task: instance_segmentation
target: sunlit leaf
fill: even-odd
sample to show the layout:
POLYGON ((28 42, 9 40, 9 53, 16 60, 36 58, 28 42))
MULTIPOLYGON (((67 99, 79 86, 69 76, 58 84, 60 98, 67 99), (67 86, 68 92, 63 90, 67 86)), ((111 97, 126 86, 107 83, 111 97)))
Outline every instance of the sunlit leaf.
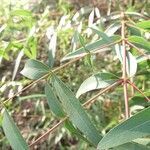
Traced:
POLYGON ((110 41, 111 41, 113 42, 109 42, 103 39, 101 39, 95 42, 85 45, 85 47, 86 48, 82 47, 73 52, 70 53, 65 56, 62 60, 62 61, 67 60, 69 59, 78 57, 83 56, 87 53, 85 52, 85 48, 87 49, 91 52, 91 53, 97 51, 95 50, 100 50, 102 52, 107 50, 105 49, 101 49, 101 47, 106 46, 111 43, 113 43, 119 40, 120 38, 120 36, 112 36, 111 38, 110 36, 110 41))
POLYGON ((105 34, 106 32, 107 36, 110 36, 115 35, 113 34, 121 28, 121 24, 118 22, 116 22, 112 24, 105 30, 105 34))
POLYGON ((26 143, 21 134, 18 128, 15 124, 13 120, 9 114, 6 109, 5 109, 3 113, 3 117, 2 126, 5 134, 11 146, 14 150, 29 150, 29 148, 26 143))
POLYGON ((80 86, 76 94, 76 97, 78 97, 83 94, 89 91, 95 90, 98 89, 105 88, 110 85, 116 82, 119 79, 116 76, 110 73, 98 73, 96 74, 95 74, 85 80, 80 86))
POLYGON ((48 54, 48 65, 52 68, 54 64, 55 55, 56 51, 57 37, 57 33, 54 33, 51 38, 50 40, 48 54))
MULTIPOLYGON (((135 75, 137 70, 137 62, 135 57, 128 51, 126 51, 126 64, 127 62, 126 69, 127 73, 129 77, 131 77, 135 75)), ((117 44, 115 46, 117 56, 123 65, 123 49, 124 51, 123 47, 117 44)))
POLYGON ((129 42, 130 42, 139 48, 141 48, 147 51, 148 52, 150 52, 150 42, 149 42, 145 39, 143 37, 135 36, 132 36, 128 37, 129 42))
POLYGON ((143 20, 145 21, 141 21, 137 23, 136 22, 136 26, 144 29, 150 29, 150 20, 143 20))
POLYGON ((15 78, 20 65, 21 60, 24 54, 23 50, 21 50, 18 55, 15 61, 15 65, 13 73, 12 80, 16 79, 15 78))
POLYGON ((108 132, 99 143, 98 145, 98 149, 103 150, 103 149, 107 149, 124 144, 131 141, 136 139, 138 138, 145 137, 149 135, 150 135, 150 107, 148 107, 148 108, 144 110, 133 116, 127 120, 121 123, 117 126, 108 132))

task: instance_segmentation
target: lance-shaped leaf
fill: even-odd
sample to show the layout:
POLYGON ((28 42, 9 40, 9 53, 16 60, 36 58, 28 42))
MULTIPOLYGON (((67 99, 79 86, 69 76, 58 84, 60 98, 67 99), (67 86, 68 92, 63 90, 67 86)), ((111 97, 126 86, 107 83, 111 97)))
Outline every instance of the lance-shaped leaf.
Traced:
POLYGON ((21 72, 21 74, 28 78, 33 79, 38 79, 43 76, 49 72, 49 67, 41 62, 33 59, 29 59, 31 60, 27 60, 27 61, 24 68, 21 72))
MULTIPOLYGON (((126 64, 127 62, 126 69, 127 73, 129 77, 131 77, 135 75, 137 70, 137 61, 135 57, 128 51, 126 53, 126 64)), ((123 47, 118 44, 116 44, 115 47, 116 52, 117 56, 123 65, 123 51, 124 51, 123 47)))
POLYGON ((65 121, 65 126, 72 134, 77 136, 78 138, 83 140, 88 143, 93 144, 89 142, 82 134, 80 130, 75 128, 73 124, 68 120, 65 121))
POLYGON ((112 36, 115 32, 121 28, 121 26, 120 22, 116 22, 112 24, 105 30, 105 32, 107 35, 108 36, 112 36))
POLYGON ((150 20, 146 20, 136 23, 136 26, 141 28, 144 29, 150 29, 150 20))
POLYGON ((15 124, 13 120, 9 114, 6 109, 5 109, 3 113, 3 115, 2 126, 5 134, 11 146, 14 150, 29 150, 29 148, 26 143, 21 134, 18 128, 15 124))
POLYGON ((83 94, 89 91, 95 90, 98 89, 105 88, 110 85, 116 82, 119 79, 116 76, 110 73, 98 73, 96 74, 95 74, 86 79, 80 86, 76 94, 76 97, 78 97, 83 94))
POLYGON ((123 122, 108 132, 99 143, 98 145, 98 149, 104 150, 102 149, 107 149, 124 144, 131 141, 136 139, 138 138, 145 137, 149 135, 150 135, 150 107, 148 107, 148 108, 144 110, 133 116, 127 120, 123 122))
POLYGON ((62 103, 63 107, 72 123, 88 138, 90 142, 96 146, 102 137, 96 129, 90 120, 88 116, 82 107, 79 101, 74 95, 70 89, 59 79, 55 76, 52 79, 53 84, 55 88, 56 92, 62 103))
POLYGON ((127 143, 114 148, 113 150, 150 150, 150 148, 147 146, 140 144, 139 144, 135 142, 129 142, 131 143, 127 143))
POLYGON ((112 42, 112 39, 107 36, 107 34, 95 28, 91 28, 93 31, 94 32, 107 42, 112 42))
POLYGON ((70 53, 65 56, 62 60, 62 61, 67 60, 69 59, 78 57, 83 56, 86 54, 85 48, 89 50, 89 52, 92 52, 90 53, 97 51, 95 50, 100 50, 102 52, 107 50, 109 49, 105 49, 102 47, 106 46, 107 48, 107 45, 116 42, 120 39, 120 36, 111 36, 113 37, 109 37, 110 41, 106 41, 105 39, 96 40, 98 41, 85 45, 85 47, 82 47, 73 52, 70 53))
POLYGON ((64 117, 64 115, 65 115, 63 110, 61 104, 55 94, 50 84, 48 83, 46 83, 45 88, 45 94, 47 98, 48 104, 52 112, 58 117, 64 117))
POLYGON ((129 43, 130 42, 139 48, 141 48, 147 51, 148 52, 150 52, 150 42, 149 42, 145 39, 143 37, 135 36, 132 36, 128 37, 128 39, 129 43))

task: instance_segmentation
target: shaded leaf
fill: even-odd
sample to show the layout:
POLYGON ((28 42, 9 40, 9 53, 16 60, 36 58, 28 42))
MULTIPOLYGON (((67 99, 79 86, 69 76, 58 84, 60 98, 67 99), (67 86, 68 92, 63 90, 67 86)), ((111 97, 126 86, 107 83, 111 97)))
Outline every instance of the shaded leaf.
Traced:
POLYGON ((47 98, 48 104, 52 112, 58 117, 64 117, 65 115, 61 105, 54 92, 53 91, 53 90, 49 83, 46 83, 45 88, 45 94, 47 98))
POLYGON ((86 142, 91 144, 82 134, 79 130, 74 127, 72 123, 68 120, 65 121, 65 126, 72 134, 77 136, 79 138, 85 141, 86 142))
POLYGON ((76 94, 76 97, 78 97, 83 94, 89 91, 95 90, 98 89, 105 88, 110 85, 116 82, 119 79, 116 76, 110 73, 98 73, 96 74, 95 74, 85 80, 80 86, 76 94))
POLYGON ((145 137, 149 135, 150 135, 150 107, 146 109, 133 116, 127 120, 121 123, 117 126, 108 132, 99 143, 98 145, 98 149, 106 149, 121 145, 136 139, 138 138, 145 137))
POLYGON ((21 72, 21 74, 28 78, 33 79, 37 79, 43 76, 49 72, 49 67, 42 63, 42 62, 32 59, 31 59, 27 60, 27 61, 24 68, 21 72))
POLYGON ((140 144, 133 142, 129 142, 131 143, 127 143, 119 146, 113 149, 116 150, 150 150, 150 148, 148 148, 148 147, 141 144, 140 144))
POLYGON ((61 101, 64 108, 64 109, 68 115, 69 118, 74 125, 87 137, 92 144, 97 145, 101 138, 102 138, 101 136, 96 129, 88 117, 88 116, 82 107, 79 101, 70 90, 66 86, 62 81, 55 76, 54 76, 52 80, 57 94, 61 101))
POLYGON ((5 134, 10 144, 14 150, 29 150, 29 148, 26 143, 21 134, 18 128, 17 127, 9 114, 6 109, 5 109, 3 113, 3 117, 2 126, 5 134))

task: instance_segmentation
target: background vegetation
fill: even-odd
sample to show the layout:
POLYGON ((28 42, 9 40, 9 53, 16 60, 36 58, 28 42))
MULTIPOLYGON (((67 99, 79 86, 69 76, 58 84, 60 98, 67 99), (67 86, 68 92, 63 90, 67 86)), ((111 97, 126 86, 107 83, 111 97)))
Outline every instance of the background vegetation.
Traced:
MULTIPOLYGON (((3 102, 7 101, 5 104, 12 117, 19 128, 26 142, 30 144, 47 131, 51 127, 58 123, 59 119, 51 112, 45 96, 44 89, 46 82, 42 80, 32 85, 29 89, 22 91, 23 88, 33 82, 33 81, 21 75, 20 73, 28 59, 35 59, 47 64, 52 68, 56 68, 65 63, 61 61, 64 56, 87 44, 96 41, 99 37, 89 28, 94 24, 96 24, 99 30, 108 34, 113 35, 114 29, 119 36, 121 30, 116 19, 117 15, 123 9, 130 14, 131 12, 130 20, 132 23, 150 19, 150 0, 139 1, 141 0, 127 0, 123 1, 115 0, 84 0, 56 0, 31 0, 25 1, 7 0, 9 1, 0 0, 0 75, 0 101, 3 102), (13 100, 6 100, 14 96, 13 100), (118 30, 112 27, 115 26, 118 30), (20 94, 14 94, 20 92, 20 94)), ((82 82, 93 74, 99 72, 110 72, 120 76, 122 71, 120 62, 115 55, 115 52, 107 50, 101 53, 84 58, 58 71, 57 74, 75 94, 76 93, 82 82)), ((99 96, 94 104, 89 106, 88 115, 98 130, 104 135, 112 128, 122 121, 125 117, 124 113, 123 88, 118 86, 115 90, 111 89, 108 93, 99 96)), ((65 126, 62 125, 31 148, 36 149, 60 149, 64 150, 77 149, 95 149, 93 146, 76 135, 69 132, 65 126)), ((144 94, 148 97, 150 96, 150 73, 150 60, 143 58, 133 47, 131 51, 133 55, 145 60, 138 64, 138 70, 135 77, 132 79, 139 89, 145 92, 144 94)), ((145 98, 132 88, 129 89, 130 109, 132 115, 143 109, 148 107, 149 103, 144 100, 145 98)), ((10 145, 5 135, 2 127, 3 117, 1 113, 0 119, 1 129, 0 136, 0 149, 4 150, 11 149, 10 145)), ((127 29, 130 35, 142 35, 148 42, 150 38, 149 31, 140 33, 142 32, 136 28, 131 27, 127 29)), ((80 96, 82 105, 88 99, 97 94, 97 90, 92 91, 80 96)), ((147 147, 148 149, 150 140, 147 136, 147 147)), ((3 108, 3 104, 1 104, 1 109, 3 108)), ((149 57, 148 53, 145 54, 149 57)))

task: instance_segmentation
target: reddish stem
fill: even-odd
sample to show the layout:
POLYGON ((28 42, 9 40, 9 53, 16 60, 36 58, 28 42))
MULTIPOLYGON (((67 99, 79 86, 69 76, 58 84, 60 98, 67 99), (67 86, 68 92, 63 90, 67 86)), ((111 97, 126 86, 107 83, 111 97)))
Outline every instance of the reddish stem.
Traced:
POLYGON ((131 86, 145 97, 147 101, 150 101, 150 99, 137 87, 134 83, 129 80, 127 80, 127 81, 131 86))
POLYGON ((122 12, 121 16, 122 14, 122 27, 121 31, 122 39, 123 55, 123 70, 122 77, 124 81, 123 87, 124 91, 124 95, 125 107, 125 116, 127 120, 130 116, 129 106, 128 102, 128 98, 127 85, 127 79, 126 66, 127 62, 126 64, 126 48, 125 33, 125 23, 124 19, 125 15, 124 17, 124 12, 122 12))

